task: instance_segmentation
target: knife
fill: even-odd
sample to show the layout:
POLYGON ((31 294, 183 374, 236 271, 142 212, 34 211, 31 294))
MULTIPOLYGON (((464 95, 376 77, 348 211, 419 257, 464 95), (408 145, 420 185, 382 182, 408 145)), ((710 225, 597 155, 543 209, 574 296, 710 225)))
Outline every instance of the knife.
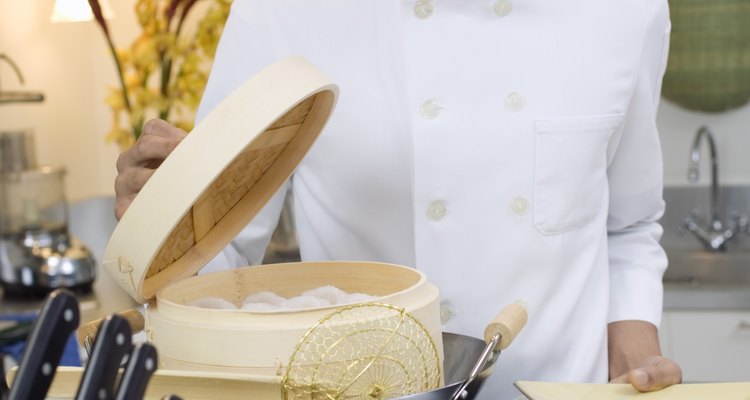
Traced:
POLYGON ((89 400, 110 399, 114 398, 115 389, 115 383, 120 366, 125 356, 129 354, 132 346, 132 331, 126 319, 113 313, 104 319, 96 336, 91 355, 84 370, 83 376, 80 383, 76 397, 77 400, 89 400))
POLYGON ((155 347, 147 343, 139 343, 133 349, 129 357, 127 366, 120 382, 115 400, 139 400, 143 399, 149 381, 157 366, 157 352, 155 347))
POLYGON ((56 289, 47 296, 37 317, 33 324, 22 354, 17 373, 7 399, 14 400, 43 399, 48 391, 68 340, 79 324, 80 314, 78 302, 73 294, 63 289, 56 289))

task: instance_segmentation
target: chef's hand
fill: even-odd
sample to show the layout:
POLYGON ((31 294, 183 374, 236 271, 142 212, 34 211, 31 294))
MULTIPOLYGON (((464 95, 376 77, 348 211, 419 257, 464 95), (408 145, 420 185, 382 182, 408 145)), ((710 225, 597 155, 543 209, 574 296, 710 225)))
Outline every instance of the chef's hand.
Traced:
POLYGON ((682 369, 673 361, 663 357, 659 348, 657 328, 648 322, 640 321, 620 321, 609 324, 608 328, 609 346, 609 369, 610 383, 629 383, 642 392, 655 391, 682 382, 682 369))
POLYGON ((117 161, 117 168, 118 174, 115 180, 115 190, 116 194, 115 205, 115 216, 119 221, 135 197, 155 171, 186 135, 181 129, 177 128, 162 120, 155 119, 149 121, 144 125, 141 136, 131 148, 120 154, 117 161))

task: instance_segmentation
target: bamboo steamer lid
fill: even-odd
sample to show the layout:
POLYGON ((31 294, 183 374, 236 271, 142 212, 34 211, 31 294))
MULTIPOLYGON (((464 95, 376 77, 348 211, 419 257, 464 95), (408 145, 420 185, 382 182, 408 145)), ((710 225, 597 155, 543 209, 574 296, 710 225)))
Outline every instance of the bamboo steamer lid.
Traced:
POLYGON ((245 82, 207 115, 157 169, 127 210, 116 227, 105 250, 103 266, 136 301, 144 303, 152 299, 160 288, 193 275, 225 247, 260 210, 290 175, 312 145, 331 114, 338 95, 338 88, 302 57, 290 57, 276 62, 245 82))

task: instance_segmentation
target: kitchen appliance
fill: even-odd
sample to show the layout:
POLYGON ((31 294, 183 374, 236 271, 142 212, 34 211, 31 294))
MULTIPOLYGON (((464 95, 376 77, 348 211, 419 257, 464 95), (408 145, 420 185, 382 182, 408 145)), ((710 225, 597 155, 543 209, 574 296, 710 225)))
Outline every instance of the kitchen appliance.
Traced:
MULTIPOLYGON (((68 232, 68 212, 64 189, 65 168, 37 165, 33 133, 29 130, 0 130, 0 283, 6 296, 42 296, 57 288, 66 288, 78 292, 89 292, 96 273, 96 265, 90 251, 68 232)), ((44 100, 42 93, 23 91, 5 91, 0 88, 0 104, 38 103, 44 100)), ((6 54, 0 54, 0 60, 9 63, 22 85, 24 77, 17 65, 6 54)))
POLYGON ((6 296, 42 296, 57 288, 64 288, 83 293, 90 291, 96 272, 96 263, 90 251, 68 231, 68 210, 64 190, 65 169, 61 167, 41 166, 36 165, 33 134, 27 130, 0 132, 0 282, 6 296))
MULTIPOLYGON (((64 167, 37 166, 33 133, 29 130, 0 130, 0 284, 3 288, 5 296, 43 296, 57 288, 66 288, 78 292, 89 292, 95 278, 96 264, 90 251, 68 232, 67 217, 68 210, 64 192, 64 167)), ((39 103, 45 98, 42 93, 23 91, 5 91, 0 88, 0 104, 39 103)), ((0 60, 9 64, 22 85, 24 81, 20 68, 6 54, 0 54, 0 60)))

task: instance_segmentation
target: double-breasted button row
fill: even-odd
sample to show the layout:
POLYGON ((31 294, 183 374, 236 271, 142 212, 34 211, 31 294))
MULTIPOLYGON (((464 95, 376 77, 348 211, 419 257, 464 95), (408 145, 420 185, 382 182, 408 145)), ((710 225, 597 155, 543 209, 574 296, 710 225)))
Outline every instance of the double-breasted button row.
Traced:
MULTIPOLYGON (((424 101, 419 107, 419 114, 425 119, 431 120, 435 119, 440 115, 442 108, 434 99, 430 99, 424 101)), ((524 96, 517 92, 512 92, 506 96, 504 103, 504 107, 507 111, 514 112, 520 111, 525 107, 526 103, 524 96)))
MULTIPOLYGON (((424 19, 430 18, 435 13, 435 7, 431 0, 417 0, 414 7, 414 14, 417 18, 424 19)), ((491 10, 497 17, 504 17, 510 14, 512 10, 512 4, 510 0, 497 0, 492 6, 491 10)))
MULTIPOLYGON (((448 209, 445 203, 439 199, 430 203, 427 208, 426 215, 428 219, 436 222, 442 220, 448 213, 448 209)), ((512 199, 509 205, 510 210, 513 215, 520 216, 526 215, 528 213, 530 205, 527 199, 519 196, 512 199)))
MULTIPOLYGON (((441 112, 442 108, 436 100, 432 99, 427 99, 419 105, 419 113, 424 119, 431 120, 437 119, 441 112)), ((416 0, 414 7, 414 14, 417 18, 425 20, 433 16, 436 11, 435 4, 430 0, 416 0)), ((448 211, 445 203, 440 200, 436 200, 427 205, 426 215, 428 219, 436 222, 441 220, 447 215, 448 211)), ((505 97, 504 108, 510 112, 516 112, 522 110, 525 106, 526 102, 524 96, 518 92, 512 92, 505 97)), ((493 3, 490 11, 494 13, 497 17, 506 17, 511 13, 513 8, 511 0, 498 0, 493 3)), ((522 197, 516 197, 510 203, 510 210, 515 215, 521 216, 527 213, 529 206, 528 201, 522 197)))

